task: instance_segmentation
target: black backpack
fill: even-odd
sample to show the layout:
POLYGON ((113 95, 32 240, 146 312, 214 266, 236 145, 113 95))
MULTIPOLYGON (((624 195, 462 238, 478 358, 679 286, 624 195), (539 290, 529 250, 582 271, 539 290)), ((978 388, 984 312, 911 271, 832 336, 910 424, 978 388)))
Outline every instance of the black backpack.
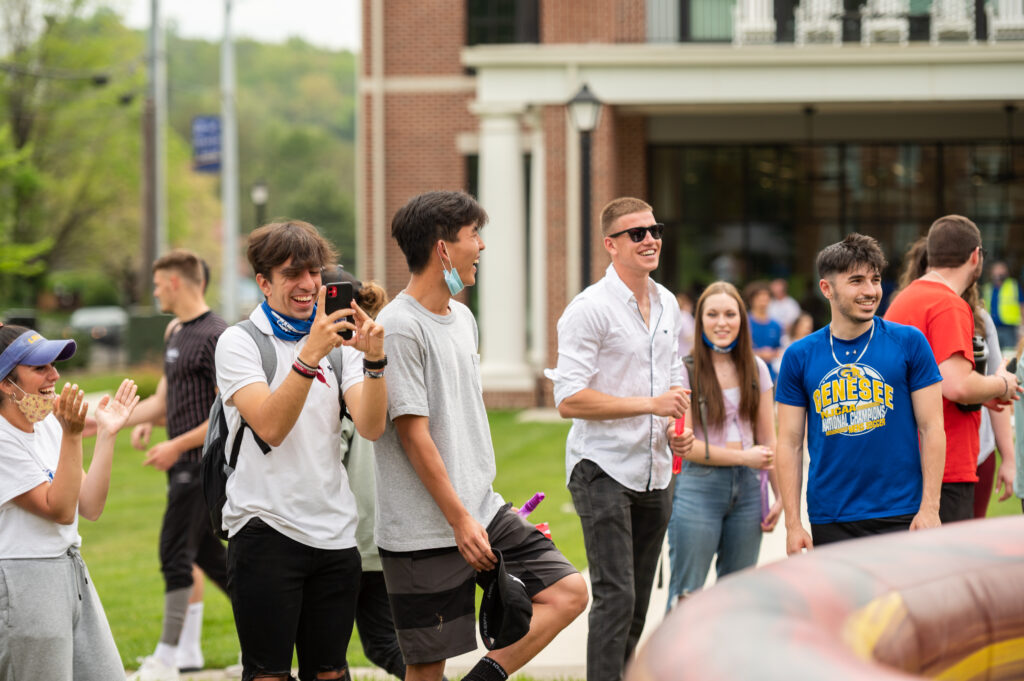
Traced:
MULTIPOLYGON (((240 422, 229 456, 226 456, 226 444, 231 434, 225 418, 223 401, 218 393, 211 406, 207 431, 204 442, 200 470, 202 489, 215 535, 222 540, 228 540, 227 532, 223 528, 223 508, 226 501, 226 487, 228 479, 236 467, 242 441, 247 429, 263 454, 269 453, 272 447, 260 438, 243 417, 240 422)), ((275 375, 277 367, 277 357, 272 341, 249 320, 244 320, 235 325, 246 331, 255 342, 259 351, 263 370, 269 385, 275 375)), ((342 348, 335 348, 328 354, 339 388, 340 417, 345 417, 346 411, 340 388, 342 381, 342 348)))

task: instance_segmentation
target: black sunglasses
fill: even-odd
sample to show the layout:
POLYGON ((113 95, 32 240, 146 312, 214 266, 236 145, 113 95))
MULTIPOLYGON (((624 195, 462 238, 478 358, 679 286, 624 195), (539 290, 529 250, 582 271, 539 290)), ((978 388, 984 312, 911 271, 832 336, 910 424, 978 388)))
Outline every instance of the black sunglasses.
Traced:
POLYGON ((628 234, 632 242, 639 243, 644 240, 646 232, 650 232, 652 238, 659 240, 662 238, 665 226, 661 223, 656 223, 649 226, 631 228, 607 235, 610 238, 615 238, 624 234, 628 234))

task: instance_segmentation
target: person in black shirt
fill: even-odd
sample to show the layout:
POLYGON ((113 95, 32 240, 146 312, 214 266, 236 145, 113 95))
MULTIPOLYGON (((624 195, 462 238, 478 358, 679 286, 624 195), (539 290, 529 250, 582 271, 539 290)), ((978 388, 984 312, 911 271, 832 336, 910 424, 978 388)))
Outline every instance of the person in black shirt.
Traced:
POLYGON ((154 295, 159 301, 161 310, 175 315, 165 334, 164 372, 156 393, 139 404, 130 423, 138 424, 132 435, 133 446, 145 450, 153 424, 166 423, 168 439, 149 448, 143 463, 168 473, 168 501, 163 520, 160 539, 160 560, 165 582, 165 607, 162 633, 154 654, 144 659, 133 679, 156 681, 178 678, 178 671, 202 669, 203 659, 199 642, 202 618, 202 576, 203 572, 223 590, 227 581, 226 552, 222 543, 215 537, 202 493, 199 468, 209 411, 216 394, 214 355, 218 338, 228 325, 208 307, 204 299, 206 278, 205 263, 194 253, 180 249, 169 252, 154 263, 154 295))

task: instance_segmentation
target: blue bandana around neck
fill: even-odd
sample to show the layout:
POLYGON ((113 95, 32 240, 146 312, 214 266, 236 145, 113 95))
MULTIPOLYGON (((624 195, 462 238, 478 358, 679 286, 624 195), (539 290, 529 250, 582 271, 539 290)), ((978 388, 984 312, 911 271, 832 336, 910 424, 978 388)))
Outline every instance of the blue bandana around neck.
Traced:
POLYGON ((702 331, 702 336, 704 344, 715 352, 722 354, 729 354, 738 342, 738 337, 731 343, 728 346, 722 347, 715 345, 702 331))
POLYGON ((314 304, 312 313, 308 319, 302 320, 283 315, 273 310, 266 300, 261 304, 261 308, 270 322, 274 334, 277 338, 288 341, 297 341, 310 333, 311 326, 317 310, 318 305, 314 304))

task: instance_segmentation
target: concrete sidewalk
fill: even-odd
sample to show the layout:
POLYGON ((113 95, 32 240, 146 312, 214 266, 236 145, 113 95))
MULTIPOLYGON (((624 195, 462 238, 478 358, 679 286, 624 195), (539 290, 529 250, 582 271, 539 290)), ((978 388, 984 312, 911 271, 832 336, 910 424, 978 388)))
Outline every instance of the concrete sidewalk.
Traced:
MULTIPOLYGON (((516 675, 542 679, 584 679, 589 608, 558 636, 516 675)), ((762 565, 786 558, 785 531, 780 522, 774 532, 763 535, 758 565, 762 565)), ((642 637, 642 641, 653 632, 664 618, 667 599, 667 574, 661 580, 661 587, 656 583, 652 596, 646 625, 642 637)), ((446 675, 450 678, 465 675, 486 651, 479 639, 477 650, 449 660, 446 667, 446 675)), ((229 681, 240 678, 241 668, 236 666, 223 670, 207 670, 191 674, 185 674, 181 677, 190 681, 229 681)), ((389 675, 377 668, 351 668, 352 676, 357 679, 391 679, 389 675)), ((663 571, 668 569, 667 543, 662 558, 663 571)), ((715 582, 713 567, 707 582, 708 587, 715 582)), ((585 570, 583 574, 589 586, 589 573, 585 570)))
MULTIPOLYGON (((563 631, 543 650, 517 674, 540 679, 572 678, 585 679, 586 650, 589 608, 563 631)), ((666 542, 662 557, 663 572, 660 589, 656 581, 641 642, 653 632, 664 618, 668 596, 667 589, 668 551, 666 542)), ((780 522, 773 533, 763 534, 758 566, 785 558, 785 531, 780 522)), ((466 674, 486 650, 478 640, 478 650, 449 660, 445 671, 449 677, 466 674)), ((706 585, 709 586, 716 582, 713 566, 706 585)), ((589 586, 589 571, 584 571, 584 575, 589 586)))

